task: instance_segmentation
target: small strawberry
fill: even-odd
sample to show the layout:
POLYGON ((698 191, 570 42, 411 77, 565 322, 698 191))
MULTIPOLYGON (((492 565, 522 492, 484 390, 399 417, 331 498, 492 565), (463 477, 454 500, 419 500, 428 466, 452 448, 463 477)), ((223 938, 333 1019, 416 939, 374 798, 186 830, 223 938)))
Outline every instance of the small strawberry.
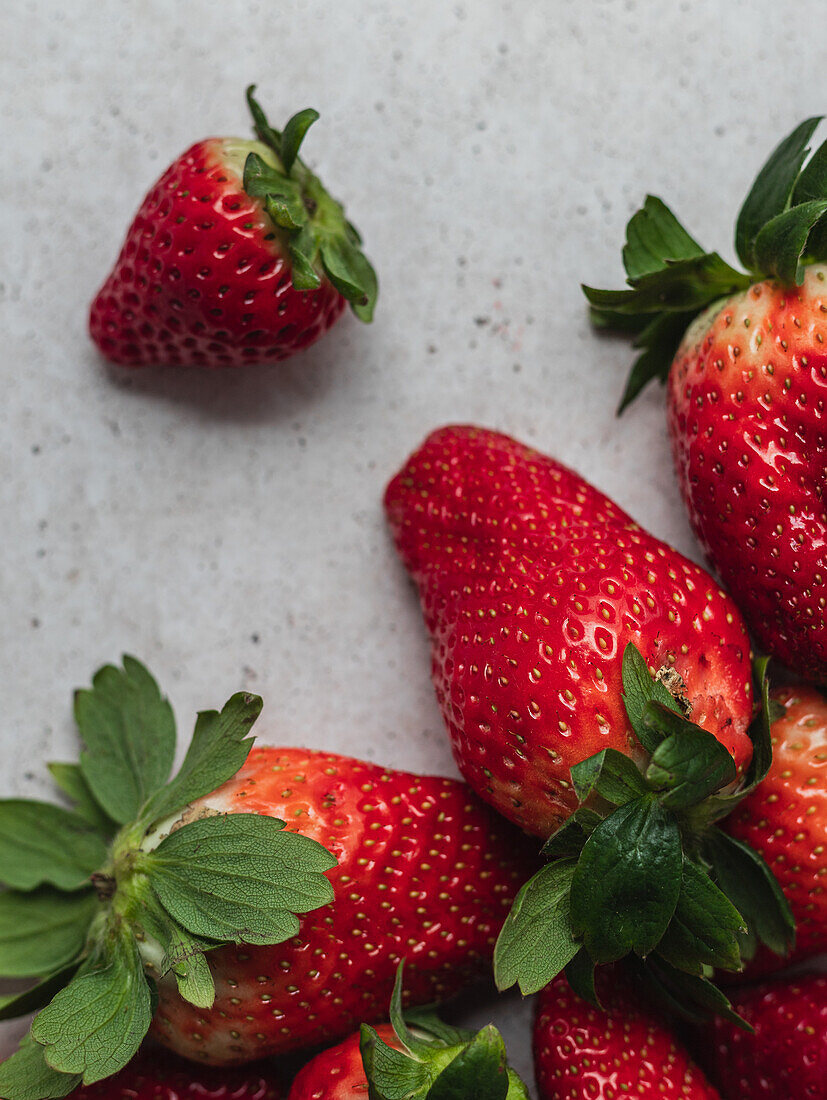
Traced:
POLYGON ((762 647, 804 677, 821 683, 827 679, 827 564, 824 553, 827 523, 822 493, 826 447, 823 423, 827 352, 827 265, 827 222, 827 142, 803 168, 818 118, 803 122, 774 152, 757 179, 738 217, 735 246, 748 274, 733 269, 715 253, 707 253, 688 235, 663 202, 650 196, 629 223, 623 257, 631 289, 611 292, 584 287, 597 326, 635 331, 637 346, 645 349, 632 370, 621 407, 627 405, 652 377, 667 382, 668 419, 679 483, 697 537, 762 647))
POLYGON ((168 779, 176 747, 173 712, 144 667, 127 656, 122 669, 108 666, 94 677, 92 689, 76 694, 75 714, 85 747, 79 765, 53 765, 53 776, 75 805, 72 811, 44 802, 0 800, 0 977, 35 979, 32 988, 0 1004, 0 1019, 38 1012, 19 1051, 0 1066, 0 1095, 6 1100, 50 1100, 109 1077, 129 1062, 151 1025, 164 1044, 203 1062, 234 1063, 341 1037, 363 1020, 385 1016, 398 960, 409 957, 408 997, 412 1003, 443 999, 485 968, 515 889, 530 867, 522 838, 455 781, 396 772, 343 757, 297 749, 252 749, 248 735, 262 701, 244 693, 232 697, 221 712, 199 713, 191 746, 176 777, 168 779))
POLYGON ((212 138, 196 143, 172 164, 147 194, 131 226, 116 264, 92 304, 89 324, 91 337, 108 360, 129 366, 158 365, 236 366, 281 360, 313 343, 337 320, 348 301, 359 318, 370 322, 377 297, 376 275, 360 249, 360 238, 341 208, 297 155, 306 132, 319 115, 309 108, 293 116, 281 133, 270 126, 249 88, 247 96, 258 139, 212 138))
MULTIPOLYGON (((827 699, 812 687, 800 686, 775 690, 771 696, 783 710, 772 724, 773 760, 769 773, 756 789, 743 800, 726 821, 726 831, 761 854, 780 883, 796 921, 796 950, 793 959, 802 959, 827 951, 827 699)), ((778 967, 778 957, 761 952, 747 969, 750 975, 778 967)))
POLYGON ((147 1045, 127 1066, 114 1076, 89 1086, 81 1085, 70 1095, 70 1100, 279 1100, 284 1094, 281 1084, 271 1065, 260 1064, 243 1067, 203 1067, 173 1056, 157 1047, 147 1045))
POLYGON ((544 989, 539 996, 534 1032, 535 1067, 541 1100, 613 1100, 628 1096, 684 1100, 720 1100, 720 1096, 664 1021, 663 1013, 613 976, 612 984, 605 974, 600 985, 602 1008, 583 1000, 560 978, 544 989))
POLYGON ((490 1026, 475 1034, 448 1026, 432 1013, 425 1011, 409 1013, 407 1019, 402 1014, 401 965, 391 1004, 391 1024, 373 1028, 366 1026, 343 1042, 312 1059, 295 1079, 288 1100, 350 1100, 370 1094, 372 1100, 433 1100, 465 1097, 477 1100, 528 1100, 528 1093, 518 1075, 508 1067, 504 1043, 497 1030, 490 1026))
POLYGON ((711 1027, 701 1048, 701 1055, 710 1075, 727 1097, 774 1100, 823 1100, 827 1086, 827 975, 811 975, 786 982, 776 981, 738 993, 733 999, 734 1007, 753 1030, 752 1034, 724 1020, 718 1020, 711 1027))
POLYGON ((522 889, 499 940, 495 962, 497 984, 536 992, 582 951, 587 962, 608 963, 628 954, 653 955, 652 978, 694 1009, 721 1010, 726 1002, 703 976, 710 964, 737 970, 741 964, 737 933, 765 908, 771 932, 758 932, 777 952, 787 949, 792 924, 783 897, 760 856, 738 849, 713 825, 765 775, 770 757, 768 724, 748 732, 752 707, 749 643, 737 609, 704 571, 644 531, 612 502, 568 468, 500 434, 475 428, 448 427, 431 435, 388 486, 385 503, 398 550, 417 584, 433 645, 433 677, 458 764, 472 788, 509 818, 548 841, 545 852, 553 861, 522 889), (738 910, 717 883, 717 862, 728 856, 759 881, 759 893, 738 910))

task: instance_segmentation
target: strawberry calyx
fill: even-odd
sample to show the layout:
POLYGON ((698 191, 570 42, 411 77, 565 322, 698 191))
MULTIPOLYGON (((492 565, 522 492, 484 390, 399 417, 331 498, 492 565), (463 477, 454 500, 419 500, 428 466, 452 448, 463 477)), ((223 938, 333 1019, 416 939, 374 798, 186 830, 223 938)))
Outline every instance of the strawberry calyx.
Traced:
POLYGON ((176 738, 173 712, 147 669, 127 655, 121 667, 105 666, 94 676, 91 689, 75 694, 75 717, 85 748, 78 763, 52 766, 53 777, 73 804, 72 808, 22 799, 0 800, 0 961, 0 977, 32 980, 26 991, 0 999, 0 1020, 37 1012, 20 1050, 0 1066, 0 1094, 7 1100, 50 1100, 119 1072, 135 1053, 150 1026, 160 981, 175 981, 182 997, 198 1007, 211 1008, 216 993, 207 954, 227 943, 278 944, 297 934, 300 914, 330 903, 334 895, 326 874, 337 862, 319 843, 285 829, 282 820, 252 813, 190 817, 187 806, 237 774, 254 743, 249 733, 262 708, 259 696, 237 692, 220 711, 200 712, 185 760, 170 780, 176 738))
POLYGON ((320 116, 313 108, 307 108, 292 116, 281 132, 272 127, 254 96, 255 86, 251 84, 246 93, 258 142, 226 142, 225 155, 231 160, 243 158, 242 176, 244 192, 261 202, 291 263, 292 284, 296 290, 317 290, 325 277, 349 303, 355 315, 365 323, 372 320, 378 293, 377 277, 373 268, 361 249, 361 236, 347 219, 342 205, 329 194, 319 179, 299 157, 299 151, 309 128, 320 116))
POLYGON ((460 1097, 473 1097, 477 1100, 530 1100, 524 1081, 508 1065, 504 1040, 492 1024, 475 1033, 449 1026, 427 1008, 402 1012, 403 963, 399 963, 390 1008, 390 1020, 399 1048, 385 1043, 374 1028, 362 1024, 360 1048, 371 1100, 394 1100, 403 1096, 409 1100, 456 1100, 460 1097))
POLYGON ((827 260, 827 141, 809 158, 809 142, 822 117, 807 119, 778 145, 759 173, 738 215, 735 234, 735 247, 746 273, 729 266, 717 252, 705 252, 660 199, 649 195, 627 225, 623 259, 629 290, 604 290, 583 285, 595 328, 629 333, 641 353, 631 370, 618 411, 622 412, 652 379, 664 380, 689 324, 702 312, 763 278, 774 278, 789 286, 801 286, 807 265, 827 260))
POLYGON ((641 653, 630 643, 623 656, 624 702, 628 718, 645 758, 642 764, 609 747, 571 767, 571 783, 580 805, 544 845, 543 854, 549 861, 520 891, 499 936, 494 959, 495 979, 500 990, 518 984, 524 994, 536 992, 564 970, 578 994, 594 1001, 594 968, 629 956, 640 959, 649 979, 691 1018, 730 1012, 726 998, 709 979, 714 968, 739 971, 761 942, 781 956, 793 947, 795 927, 790 909, 773 874, 760 855, 715 826, 767 775, 771 761, 770 723, 773 719, 764 659, 755 664, 762 706, 750 729, 754 756, 740 779, 732 756, 714 735, 691 722, 661 680, 651 674, 641 653))

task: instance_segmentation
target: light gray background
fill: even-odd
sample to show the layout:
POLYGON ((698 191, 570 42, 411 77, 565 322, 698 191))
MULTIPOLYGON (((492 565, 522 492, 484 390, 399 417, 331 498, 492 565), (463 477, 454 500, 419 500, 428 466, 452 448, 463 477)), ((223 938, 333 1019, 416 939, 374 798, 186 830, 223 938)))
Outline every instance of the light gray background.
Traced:
MULTIPOLYGON (((630 356, 627 346, 589 333, 578 283, 618 283, 624 222, 648 189, 666 198, 700 240, 729 254, 736 207, 770 146, 804 117, 824 109, 823 0, 801 0, 789 11, 774 0, 451 2, 443 0, 309 2, 33 0, 3 7, 0 47, 0 319, 4 351, 0 493, 3 791, 43 794, 45 760, 73 753, 70 695, 101 664, 127 650, 145 659, 169 692, 185 733, 197 708, 217 705, 242 686, 264 695, 261 739, 345 751, 399 767, 454 773, 429 681, 427 652, 417 602, 391 550, 379 505, 384 483, 427 431, 449 420, 470 420, 507 430, 579 468, 660 536, 697 557, 669 466, 661 392, 654 388, 618 423, 613 414, 630 356), (280 367, 228 373, 108 371, 86 338, 86 312, 144 192, 172 158, 199 137, 249 131, 242 89, 253 79, 276 124, 306 104, 322 111, 305 151, 361 229, 382 281, 379 310, 371 328, 348 317, 315 348, 280 367)), ((529 1007, 512 998, 478 1011, 503 1027, 517 1066, 529 1073, 529 1007)))

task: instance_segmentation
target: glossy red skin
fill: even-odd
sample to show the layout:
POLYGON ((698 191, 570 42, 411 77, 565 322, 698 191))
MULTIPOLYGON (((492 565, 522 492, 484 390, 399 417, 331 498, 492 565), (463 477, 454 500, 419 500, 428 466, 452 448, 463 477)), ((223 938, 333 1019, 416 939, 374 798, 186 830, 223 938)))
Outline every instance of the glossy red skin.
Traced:
POLYGON ((458 765, 471 786, 502 813, 532 833, 546 837, 577 807, 568 774, 572 765, 608 746, 634 756, 641 752, 622 705, 622 650, 634 641, 654 672, 663 666, 675 668, 685 682, 694 720, 715 734, 743 768, 752 754, 747 732, 752 706, 749 644, 739 612, 706 572, 644 531, 604 495, 566 467, 501 434, 460 425, 434 432, 387 487, 385 504, 398 551, 419 588, 424 616, 433 641, 432 674, 458 765))
POLYGON ((195 144, 172 164, 147 194, 130 228, 116 264, 92 304, 89 323, 90 336, 108 360, 127 366, 164 365, 230 367, 281 360, 314 343, 335 321, 345 308, 345 300, 325 278, 317 291, 297 291, 292 286, 290 264, 283 251, 276 229, 259 201, 244 193, 239 176, 224 159, 222 139, 210 139, 195 144))
POLYGON ((753 1035, 724 1020, 717 1019, 711 1027, 703 1056, 710 1074, 727 1097, 755 1100, 823 1100, 827 1086, 827 975, 805 977, 787 982, 775 981, 731 996, 733 1007, 754 1028, 753 1035))
POLYGON ((789 901, 796 923, 796 949, 789 960, 780 959, 768 951, 761 951, 744 973, 751 977, 793 962, 827 951, 827 702, 820 692, 804 685, 772 691, 773 698, 784 705, 786 713, 772 724, 773 762, 766 778, 723 823, 723 828, 759 852, 770 866, 789 901))
MULTIPOLYGON (((295 1078, 287 1100, 367 1100, 368 1087, 360 1050, 360 1033, 356 1032, 343 1042, 321 1053, 311 1060, 295 1078)), ((398 1049, 399 1045, 391 1025, 383 1025, 375 1029, 385 1043, 398 1049)))
POLYGON ((672 1032, 664 1025, 662 1013, 632 996, 630 988, 610 984, 613 975, 598 971, 598 991, 605 1010, 598 1009, 579 999, 562 976, 539 993, 533 1040, 536 1078, 541 1100, 618 1100, 622 1097, 649 1097, 661 1100, 720 1100, 720 1095, 672 1032))
POLYGON ((687 333, 671 369, 668 382, 669 425, 679 483, 696 534, 761 646, 804 677, 820 683, 827 679, 827 521, 823 499, 827 458, 824 403, 827 389, 827 266, 809 268, 802 288, 785 288, 773 282, 759 283, 698 320, 687 333))
POLYGON ((160 984, 160 1005, 153 1024, 154 1035, 182 1055, 218 1064, 248 1061, 338 1039, 365 1023, 386 1019, 398 962, 405 957, 405 999, 410 1005, 442 1001, 488 970, 497 936, 518 888, 536 869, 533 844, 494 815, 460 781, 393 771, 346 757, 294 748, 254 748, 239 775, 193 807, 278 816, 292 829, 323 843, 340 862, 329 874, 337 901, 304 917, 297 938, 273 947, 224 947, 209 954, 217 1001, 209 1012, 182 1001, 173 982, 160 984))
POLYGON ((285 1094, 272 1066, 265 1064, 240 1068, 204 1067, 175 1057, 157 1046, 146 1045, 126 1068, 115 1075, 93 1085, 81 1086, 70 1094, 70 1100, 277 1100, 285 1094))

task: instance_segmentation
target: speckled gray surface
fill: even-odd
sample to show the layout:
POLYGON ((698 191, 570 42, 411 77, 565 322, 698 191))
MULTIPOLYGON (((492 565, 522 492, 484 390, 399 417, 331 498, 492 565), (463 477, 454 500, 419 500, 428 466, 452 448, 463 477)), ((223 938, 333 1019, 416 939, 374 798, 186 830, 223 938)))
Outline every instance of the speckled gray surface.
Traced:
MULTIPOLYGON (((0 189, 0 311, 4 348, 0 496, 3 608, 0 629, 5 791, 44 792, 44 761, 71 752, 70 693, 101 663, 127 650, 145 658, 169 692, 185 730, 198 707, 217 704, 242 685, 265 696, 261 738, 335 749, 417 770, 454 771, 428 679, 426 648, 416 601, 390 548, 379 507, 383 484, 428 429, 457 418, 506 429, 581 469, 660 536, 698 556, 672 484, 660 392, 652 391, 619 424, 612 415, 629 355, 626 346, 590 335, 577 283, 620 279, 619 246, 626 217, 648 189, 665 196, 701 239, 728 251, 734 212, 768 146, 802 117, 824 108, 822 0, 799 0, 794 11, 769 0, 473 2, 264 2, 33 0, 3 9, 0 42, 0 189), (242 87, 253 78, 274 118, 311 103, 323 113, 305 150, 361 228, 382 280, 377 322, 365 329, 349 317, 315 348, 281 367, 228 374, 109 372, 85 339, 86 309, 144 192, 168 161, 199 136, 247 131, 242 87)), ((529 1007, 513 998, 477 1011, 503 1024, 518 1065, 527 1070, 529 1007)))

